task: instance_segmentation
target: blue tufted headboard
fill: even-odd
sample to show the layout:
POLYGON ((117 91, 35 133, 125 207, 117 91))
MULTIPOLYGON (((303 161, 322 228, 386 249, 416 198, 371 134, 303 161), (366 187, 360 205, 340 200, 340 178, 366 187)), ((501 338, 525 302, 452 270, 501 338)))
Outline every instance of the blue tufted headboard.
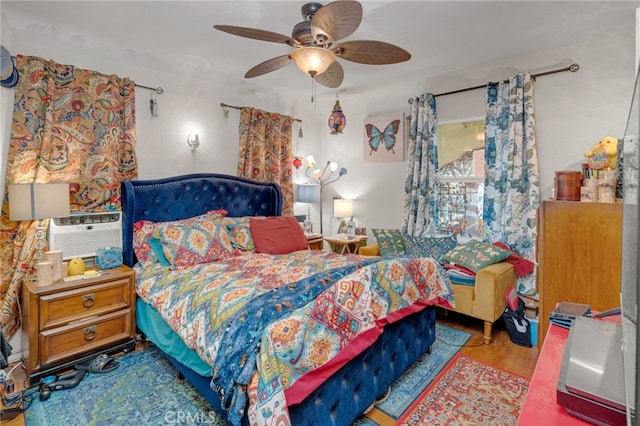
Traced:
POLYGON ((123 223, 123 260, 126 265, 133 266, 136 260, 133 250, 133 224, 140 220, 163 222, 187 218, 202 214, 214 209, 225 209, 231 217, 262 215, 263 216, 280 216, 282 211, 282 193, 278 184, 256 182, 229 175, 209 173, 200 173, 177 176, 153 180, 142 180, 126 181, 121 183, 123 223))

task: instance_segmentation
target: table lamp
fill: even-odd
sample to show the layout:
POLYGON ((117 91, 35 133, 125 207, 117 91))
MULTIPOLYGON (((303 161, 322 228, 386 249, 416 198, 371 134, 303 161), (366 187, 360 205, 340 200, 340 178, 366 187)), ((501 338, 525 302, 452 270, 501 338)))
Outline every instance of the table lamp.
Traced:
POLYGON ((335 198, 334 201, 334 217, 342 219, 338 229, 338 233, 345 233, 348 235, 354 235, 355 231, 355 223, 353 220, 353 200, 349 200, 345 199, 335 198))
POLYGON ((37 220, 36 229, 36 258, 38 262, 42 260, 43 250, 45 246, 45 226, 42 220, 44 219, 64 217, 70 215, 69 188, 69 183, 32 183, 28 184, 12 184, 8 185, 9 207, 9 219, 12 221, 37 220))
POLYGON ((308 203, 308 206, 306 219, 304 222, 304 229, 305 233, 312 233, 313 229, 311 218, 311 203, 317 203, 321 201, 321 188, 319 184, 309 183, 303 184, 297 184, 297 201, 299 202, 308 203))

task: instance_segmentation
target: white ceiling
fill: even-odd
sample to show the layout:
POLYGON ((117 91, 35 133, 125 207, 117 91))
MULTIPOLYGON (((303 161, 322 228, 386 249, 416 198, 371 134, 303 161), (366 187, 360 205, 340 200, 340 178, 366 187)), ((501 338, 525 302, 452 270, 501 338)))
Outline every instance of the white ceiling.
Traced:
MULTIPOLYGON (((300 11, 303 1, 145 1, 127 2, 105 1, 2 1, 0 7, 13 39, 36 40, 43 37, 89 55, 106 52, 122 60, 178 73, 197 73, 204 78, 215 73, 216 79, 228 84, 255 91, 285 88, 292 95, 309 93, 310 81, 292 64, 280 70, 248 80, 243 78, 244 73, 254 65, 290 51, 289 46, 233 36, 213 29, 214 23, 258 28, 290 36, 293 25, 303 20, 300 11)), ((467 69, 512 57, 617 36, 635 37, 635 10, 640 4, 635 1, 362 1, 364 12, 363 23, 347 40, 380 40, 398 45, 413 54, 410 61, 394 65, 370 66, 340 60, 345 72, 344 82, 338 91, 357 91, 405 78, 422 79, 454 71, 467 69)), ((318 86, 318 92, 333 90, 318 86)), ((29 54, 33 52, 11 52, 29 54)))

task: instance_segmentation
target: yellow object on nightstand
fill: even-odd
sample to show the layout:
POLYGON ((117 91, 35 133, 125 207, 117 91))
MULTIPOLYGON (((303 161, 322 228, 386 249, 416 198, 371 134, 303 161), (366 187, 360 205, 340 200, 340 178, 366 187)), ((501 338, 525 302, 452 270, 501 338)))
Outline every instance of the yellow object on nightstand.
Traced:
POLYGON ((71 276, 76 275, 80 275, 84 274, 85 270, 85 266, 84 261, 80 258, 74 258, 69 261, 68 270, 68 275, 71 276))

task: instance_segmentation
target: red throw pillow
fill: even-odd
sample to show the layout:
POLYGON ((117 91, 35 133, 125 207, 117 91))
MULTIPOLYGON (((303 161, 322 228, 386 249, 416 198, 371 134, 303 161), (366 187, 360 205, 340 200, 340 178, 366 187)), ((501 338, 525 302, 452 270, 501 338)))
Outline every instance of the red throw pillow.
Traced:
POLYGON ((502 262, 510 263, 514 265, 514 270, 517 277, 523 277, 533 273, 535 267, 534 263, 512 251, 507 245, 498 241, 493 243, 496 246, 503 249, 511 252, 511 255, 506 259, 502 262))
POLYGON ((258 218, 250 217, 250 230, 256 247, 256 251, 260 253, 279 254, 284 254, 299 250, 303 250, 308 249, 308 243, 303 231, 296 218, 292 216, 288 217, 276 216, 272 217, 258 218))

